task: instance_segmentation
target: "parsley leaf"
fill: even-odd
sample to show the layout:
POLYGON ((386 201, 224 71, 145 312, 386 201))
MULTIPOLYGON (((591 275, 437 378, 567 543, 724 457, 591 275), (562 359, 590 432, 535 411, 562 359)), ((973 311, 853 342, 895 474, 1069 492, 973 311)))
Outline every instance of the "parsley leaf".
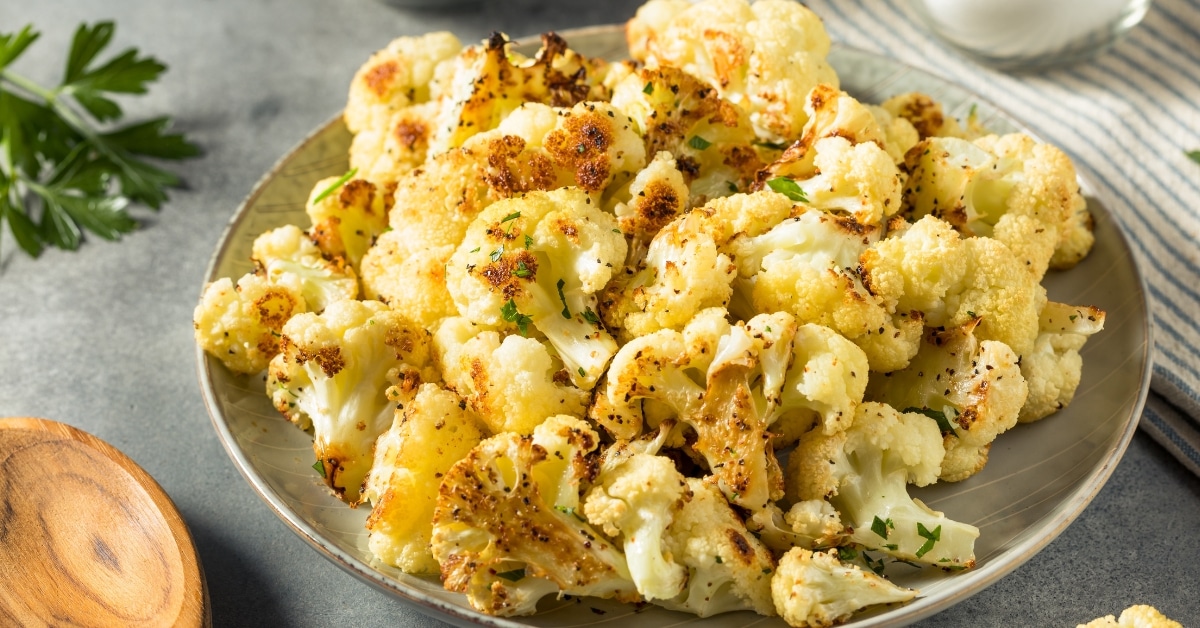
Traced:
POLYGON ((585 320, 591 324, 596 325, 600 324, 600 320, 597 314, 589 307, 587 307, 582 315, 585 320))
POLYGON ((935 420, 943 436, 954 434, 956 433, 949 417, 943 412, 927 408, 908 407, 903 410, 904 413, 919 413, 935 420))
POLYGON ((1190 151, 1185 151, 1186 156, 1194 162, 1200 164, 1200 150, 1194 150, 1190 151))
POLYGON ((880 537, 886 540, 888 537, 888 529, 894 529, 894 524, 890 518, 885 521, 876 516, 875 516, 871 525, 871 530, 880 537))
POLYGON ((691 148, 702 151, 706 149, 713 144, 704 138, 698 135, 694 135, 688 140, 688 144, 691 148))
POLYGON ((318 204, 344 185, 357 174, 357 168, 352 168, 324 189, 314 197, 310 204, 314 206, 318 204))
POLYGON ((565 280, 560 277, 556 284, 558 295, 561 302, 563 303, 564 307, 560 314, 566 319, 571 319, 572 317, 569 307, 565 298, 564 290, 565 280))
POLYGON ((327 477, 323 462, 322 460, 318 459, 311 467, 318 472, 323 479, 327 477))
POLYGON ((793 180, 787 177, 776 177, 767 181, 767 185, 774 191, 783 195, 793 201, 807 203, 808 201, 806 194, 802 188, 793 180))
POLYGON ((496 573, 497 577, 513 582, 517 582, 525 577, 525 571, 524 567, 519 569, 496 573))
POLYGON ((532 319, 530 316, 520 313, 516 305, 514 300, 510 298, 501 308, 501 313, 504 321, 516 323, 518 329, 523 336, 527 336, 528 326, 532 319))
POLYGON ((30 24, 15 33, 0 33, 0 125, 0 229, 6 222, 19 247, 36 258, 48 246, 77 250, 87 232, 112 241, 138 228, 138 222, 125 211, 131 203, 140 203, 158 210, 167 199, 166 188, 181 186, 180 177, 142 159, 177 160, 199 155, 199 149, 182 135, 169 132, 170 121, 164 117, 112 127, 124 114, 112 94, 142 94, 167 68, 162 63, 131 48, 106 59, 99 58, 111 42, 116 27, 110 21, 79 25, 69 49, 62 82, 50 90, 13 71, 11 65, 40 37, 30 24))
POLYGON ((917 530, 919 535, 927 541, 919 548, 915 554, 916 558, 921 558, 927 553, 932 550, 936 542, 940 540, 941 525, 938 525, 933 531, 928 530, 922 523, 917 522, 917 530))

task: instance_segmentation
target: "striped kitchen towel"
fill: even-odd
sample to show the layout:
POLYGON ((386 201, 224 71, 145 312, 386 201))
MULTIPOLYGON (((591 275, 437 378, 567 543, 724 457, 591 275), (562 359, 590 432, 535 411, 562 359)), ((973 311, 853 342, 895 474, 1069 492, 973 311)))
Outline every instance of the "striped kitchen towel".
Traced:
POLYGON ((1139 425, 1192 470, 1200 475, 1200 185, 1200 166, 1186 152, 1200 149, 1200 0, 1156 0, 1140 25, 1112 48, 1088 61, 1039 73, 1007 74, 981 66, 930 35, 911 3, 903 0, 806 0, 806 4, 823 18, 833 41, 889 56, 967 87, 1022 121, 1037 135, 1069 152, 1081 174, 1090 180, 1128 236, 1147 284, 1154 341, 1151 393, 1139 425))

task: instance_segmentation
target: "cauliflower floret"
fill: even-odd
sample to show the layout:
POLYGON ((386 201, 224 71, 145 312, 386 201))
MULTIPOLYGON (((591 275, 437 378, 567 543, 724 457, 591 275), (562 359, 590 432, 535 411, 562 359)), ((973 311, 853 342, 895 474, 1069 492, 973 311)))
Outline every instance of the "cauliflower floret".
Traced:
POLYGON ((330 303, 340 300, 356 299, 359 293, 358 280, 352 268, 348 267, 342 258, 326 259, 316 245, 296 225, 288 225, 264 233, 253 241, 251 258, 270 282, 276 284, 298 285, 305 302, 307 311, 319 313, 330 303))
POLYGON ((731 233, 709 233, 712 211, 706 207, 694 209, 672 221, 660 230, 650 243, 642 267, 629 277, 612 283, 603 294, 601 311, 607 326, 618 330, 623 341, 642 336, 664 329, 681 329, 701 310, 712 307, 725 307, 732 292, 730 285, 735 275, 736 268, 729 257, 717 249, 721 240, 729 237, 731 233))
POLYGON ((375 243, 361 260, 361 278, 364 298, 386 302, 393 309, 427 329, 432 329, 440 319, 457 314, 457 309, 446 287, 445 278, 446 265, 454 251, 454 245, 426 247, 403 230, 389 230, 378 237, 375 243))
POLYGON ((676 159, 667 151, 657 153, 648 165, 636 175, 629 188, 629 201, 616 203, 614 210, 620 228, 630 242, 626 266, 632 266, 642 262, 647 245, 662 228, 686 210, 689 192, 682 173, 678 169, 676 159))
POLYGON ((867 400, 884 402, 905 411, 925 414, 936 421, 943 435, 946 452, 939 478, 945 481, 960 481, 982 470, 987 461, 991 444, 997 436, 1015 425, 1028 391, 1016 354, 1002 342, 977 340, 972 333, 978 323, 977 318, 963 326, 946 330, 929 329, 918 353, 905 370, 873 375, 867 387, 867 400))
POLYGON ((1118 619, 1111 615, 1096 619, 1086 624, 1080 624, 1076 628, 1183 628, 1182 624, 1168 618, 1152 606, 1144 605, 1134 605, 1124 610, 1118 619))
POLYGON ((906 153, 920 141, 921 137, 912 122, 902 117, 893 115, 890 111, 881 106, 871 105, 866 105, 874 117, 881 130, 884 137, 884 148, 897 166, 903 164, 906 153))
POLYGON ((775 615, 771 599, 770 582, 775 565, 769 550, 749 532, 739 516, 729 505, 718 488, 698 478, 686 478, 692 497, 675 517, 667 532, 664 544, 675 562, 686 567, 688 572, 687 585, 679 595, 669 600, 652 600, 657 605, 706 617, 721 613, 742 610, 751 610, 761 615, 775 615))
POLYGON ((389 220, 394 230, 404 231, 427 246, 459 245, 472 221, 492 203, 534 191, 576 186, 593 196, 591 203, 599 202, 609 188, 625 184, 646 164, 643 146, 628 117, 606 103, 586 102, 567 110, 534 103, 525 104, 503 120, 495 130, 472 137, 461 146, 432 157, 425 165, 399 180, 389 220))
POLYGON ((391 425, 395 406, 388 387, 399 382, 408 391, 414 391, 421 381, 436 381, 436 373, 429 368, 429 334, 380 302, 348 300, 331 303, 322 314, 306 313, 296 315, 282 327, 281 353, 270 361, 267 391, 277 409, 301 427, 310 422, 314 433, 314 450, 327 485, 342 499, 353 506, 361 502, 360 488, 371 466, 375 441, 391 425))
POLYGON ((847 430, 828 435, 818 429, 805 434, 790 457, 786 476, 788 497, 794 501, 828 499, 841 515, 841 521, 851 529, 848 540, 868 548, 882 551, 901 559, 951 567, 969 567, 974 565, 974 542, 980 531, 973 526, 954 521, 909 496, 906 484, 927 485, 937 480, 945 453, 939 428, 928 417, 915 413, 901 413, 886 404, 865 401, 858 408, 853 424, 847 430))
POLYGON ((717 308, 700 317, 682 333, 666 329, 631 341, 621 348, 610 367, 605 384, 597 392, 589 415, 601 425, 622 437, 639 434, 645 420, 642 399, 652 399, 670 409, 681 424, 696 433, 691 448, 705 460, 716 482, 732 503, 755 510, 782 495, 778 465, 768 440, 765 419, 757 406, 751 381, 758 370, 758 355, 762 346, 744 326, 724 323, 724 311, 717 308))
POLYGON ((644 67, 625 77, 614 89, 612 104, 631 117, 644 137, 647 155, 667 150, 674 156, 690 190, 690 205, 701 205, 709 199, 726 195, 749 187, 762 163, 755 146, 756 136, 744 111, 719 96, 716 90, 691 75, 672 67, 644 67))
POLYGON ((476 218, 447 266, 447 286, 461 314, 476 323, 518 330, 525 335, 531 325, 544 335, 565 364, 571 381, 585 390, 593 387, 618 347, 595 313, 595 293, 605 286, 626 257, 626 244, 613 216, 598 209, 581 189, 568 188, 505 200, 488 207, 476 218))
POLYGON ((542 45, 534 59, 528 59, 512 50, 512 45, 503 34, 495 33, 481 45, 466 48, 453 61, 451 70, 437 76, 434 88, 444 99, 430 146, 430 154, 437 154, 462 145, 471 136, 494 129, 508 115, 527 101, 558 107, 570 107, 585 101, 608 101, 609 94, 603 83, 608 64, 601 59, 585 57, 569 49, 565 40, 552 32, 542 35, 542 45))
POLYGON ((315 185, 306 204, 306 212, 312 223, 310 234, 317 246, 328 258, 341 257, 356 269, 375 238, 387 229, 392 198, 388 190, 381 190, 374 184, 364 179, 351 179, 344 182, 337 178, 325 178, 315 185))
POLYGON ((611 538, 618 539, 627 560, 631 576, 640 594, 647 600, 675 598, 683 588, 688 578, 687 569, 664 554, 663 535, 691 495, 684 478, 676 469, 670 459, 647 453, 635 453, 611 468, 602 470, 594 485, 583 501, 583 511, 589 523, 600 528, 611 538))
MULTIPOLYGON (((834 329, 865 351, 873 370, 886 371, 902 368, 916 352, 921 332, 921 317, 911 315, 911 309, 897 308, 869 292, 857 271, 860 256, 878 231, 846 218, 840 219, 815 209, 801 212, 771 227, 745 230, 730 242, 728 249, 736 261, 738 279, 733 283, 736 295, 733 304, 749 303, 753 312, 788 311, 802 323, 816 323, 834 329)), ((734 307, 734 312, 744 316, 748 314, 734 307)))
POLYGON ((503 337, 497 332, 483 329, 464 318, 454 317, 442 322, 434 337, 434 352, 448 386, 458 392, 494 433, 509 431, 527 435, 549 416, 559 415, 583 416, 587 394, 568 383, 560 361, 556 360, 539 340, 513 335, 503 337))
MULTIPOLYGON (((925 139, 907 154, 905 168, 909 175, 904 194, 907 211, 916 218, 931 214, 944 219, 965 235, 991 236, 1000 218, 1006 215, 1023 215, 1035 219, 1054 234, 1053 242, 1055 251, 1069 241, 1073 248, 1058 259, 1082 259, 1090 247, 1090 220, 1086 217, 1086 202, 1082 200, 1073 164, 1062 150, 1048 144, 1040 143, 1023 134, 985 136, 972 142, 958 138, 934 137, 925 139)), ((1037 266, 1034 274, 1039 281, 1046 268, 1037 266)), ((1040 253, 1032 259, 1051 259, 1040 253)))
MULTIPOLYGON (((896 118, 907 120, 914 128, 921 140, 931 137, 953 137, 969 139, 985 134, 983 129, 977 123, 969 125, 969 129, 963 129, 955 118, 946 114, 941 104, 924 93, 914 92, 907 92, 890 97, 881 104, 881 108, 896 118)), ((969 123, 975 122, 972 117, 969 123)))
POLYGON ((370 552, 384 563, 413 574, 437 574, 439 569, 430 549, 433 516, 442 476, 457 462, 465 457, 486 435, 479 426, 477 416, 461 407, 461 398, 435 384, 420 385, 413 400, 396 410, 392 426, 376 441, 373 464, 365 484, 364 496, 372 502, 372 511, 366 522, 370 552))
POLYGON ((874 243, 860 257, 859 272, 868 290, 895 311, 920 312, 926 326, 950 328, 961 326, 977 318, 981 319, 974 333, 981 340, 999 340, 1021 355, 1032 350, 1038 327, 1038 313, 1046 299, 1045 290, 1005 244, 988 237, 961 238, 947 222, 927 215, 897 236, 874 243))
POLYGON ((383 125, 364 128, 352 138, 349 153, 349 166, 361 177, 381 187, 387 187, 395 183, 401 177, 422 165, 428 156, 429 147, 436 116, 440 108, 440 102, 432 101, 406 107, 393 112, 383 125))
POLYGON ((817 141, 837 137, 845 139, 852 144, 872 143, 885 150, 892 158, 892 150, 888 150, 887 136, 874 110, 833 85, 817 84, 805 95, 804 108, 807 118, 800 136, 771 164, 766 169, 766 174, 772 176, 783 176, 804 179, 810 178, 819 171, 815 163, 817 141))
POLYGON ((776 418, 788 422, 797 422, 807 427, 815 421, 818 428, 828 435, 842 430, 853 420, 857 406, 863 401, 869 368, 867 355, 858 347, 830 328, 814 324, 806 324, 798 327, 792 341, 792 360, 785 373, 779 396, 779 402, 769 423, 774 424, 776 418))
POLYGON ((1049 301, 1040 313, 1039 334, 1031 351, 1021 356, 1020 369, 1028 385, 1029 395, 1019 414, 1019 422, 1033 422, 1066 407, 1072 400, 1081 378, 1082 362, 1079 352, 1089 337, 1103 329, 1106 314, 1097 308, 1086 306, 1076 307, 1049 301))
POLYGON ((247 274, 238 280, 236 287, 230 278, 221 278, 207 285, 193 315, 195 340, 202 349, 225 364, 232 371, 248 374, 261 372, 280 350, 279 333, 287 321, 295 315, 307 311, 300 285, 271 283, 266 277, 254 274, 247 274))
POLYGON ((373 54, 356 73, 351 83, 343 119, 351 133, 359 133, 369 129, 384 127, 391 114, 404 108, 430 99, 430 84, 438 64, 454 57, 463 48, 458 39, 450 32, 436 32, 417 37, 401 37, 394 40, 385 48, 373 54))
POLYGON ((778 569, 772 579, 771 589, 776 609, 789 625, 795 627, 829 627, 848 619, 857 611, 872 605, 904 602, 914 598, 919 591, 899 587, 880 576, 852 565, 839 562, 835 551, 813 552, 800 548, 795 548, 786 553, 780 560, 778 569))
POLYGON ((442 481, 433 521, 432 547, 446 590, 465 593, 472 607, 487 614, 504 616, 532 614, 540 597, 552 593, 612 598, 629 603, 640 600, 622 552, 576 515, 582 489, 592 478, 595 466, 592 456, 600 439, 582 420, 558 415, 539 425, 530 437, 506 432, 485 440, 446 473, 442 481))
MULTIPOLYGON (((781 184, 793 187, 808 205, 826 212, 845 212, 861 225, 880 226, 885 218, 896 213, 901 207, 902 175, 889 156, 880 146, 873 142, 853 143, 843 137, 831 137, 818 140, 813 147, 813 174, 804 179, 786 175, 782 181, 777 178, 767 180, 767 185, 774 188, 781 184)), ((791 168, 781 167, 781 171, 788 172, 791 168)))
POLYGON ((805 97, 814 85, 824 83, 836 86, 839 82, 836 73, 826 60, 831 42, 819 17, 801 4, 785 0, 761 0, 752 4, 744 0, 706 0, 693 4, 659 0, 652 0, 640 8, 626 28, 631 57, 650 66, 673 66, 701 79, 716 89, 720 95, 748 112, 758 137, 774 142, 797 138, 807 119, 804 109, 805 97))

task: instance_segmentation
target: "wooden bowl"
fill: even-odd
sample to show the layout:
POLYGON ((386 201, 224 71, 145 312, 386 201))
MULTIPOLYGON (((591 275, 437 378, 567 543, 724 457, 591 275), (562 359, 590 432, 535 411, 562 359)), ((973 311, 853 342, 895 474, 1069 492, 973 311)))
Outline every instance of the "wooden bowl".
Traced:
POLYGON ((70 426, 41 418, 0 418, 0 625, 178 626, 211 627, 207 589, 191 535, 170 498, 150 475, 110 444, 70 426))

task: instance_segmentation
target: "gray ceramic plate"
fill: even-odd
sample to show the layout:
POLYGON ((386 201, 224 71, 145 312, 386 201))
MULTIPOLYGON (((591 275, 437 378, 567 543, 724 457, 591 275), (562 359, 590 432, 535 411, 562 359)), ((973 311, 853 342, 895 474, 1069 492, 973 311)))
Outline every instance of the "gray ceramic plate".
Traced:
MULTIPOLYGON (((986 470, 966 481, 916 491, 929 506, 980 528, 976 570, 950 575, 893 564, 888 574, 898 583, 921 589, 920 597, 908 604, 863 614, 849 626, 901 626, 950 607, 1014 570, 1051 541, 1081 513, 1113 471, 1136 427, 1148 386, 1150 342, 1145 288, 1126 240, 1085 181, 1096 223, 1097 242, 1093 254, 1071 272, 1048 277, 1050 298, 1064 303, 1096 305, 1108 312, 1106 329, 1085 346, 1083 379, 1073 404, 1067 410, 1040 422, 1015 428, 996 441, 986 470)), ((641 609, 599 600, 544 601, 537 615, 515 619, 492 618, 472 611, 463 596, 444 591, 437 580, 413 577, 372 562, 364 526, 367 509, 351 510, 329 494, 314 471, 311 438, 280 417, 267 401, 261 378, 235 376, 198 350, 200 384, 217 433, 239 470, 275 513, 323 555, 366 582, 412 602, 433 615, 452 623, 503 626, 576 626, 623 621, 635 613, 638 626, 652 627, 696 623, 708 626, 785 626, 781 620, 743 612, 702 619, 651 607, 641 609)), ((211 261, 206 280, 248 273, 250 245, 258 234, 287 223, 308 224, 303 205, 317 179, 346 172, 350 136, 338 117, 314 132, 266 175, 234 216, 211 261)), ((872 54, 836 46, 830 57, 847 91, 863 100, 877 102, 902 91, 921 90, 946 103, 951 113, 962 118, 973 105, 985 124, 996 130, 1017 130, 1023 127, 972 93, 936 77, 872 54)), ((626 54, 620 27, 599 27, 563 33, 574 48, 585 54, 619 60, 626 54)))

